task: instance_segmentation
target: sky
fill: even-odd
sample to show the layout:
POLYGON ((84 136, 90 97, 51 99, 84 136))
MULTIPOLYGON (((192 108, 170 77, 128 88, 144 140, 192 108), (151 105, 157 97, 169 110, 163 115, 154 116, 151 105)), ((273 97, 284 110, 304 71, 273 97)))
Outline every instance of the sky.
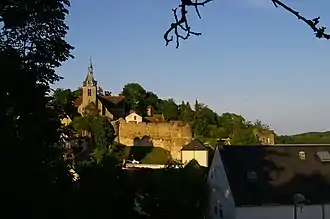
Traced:
MULTIPOLYGON (((140 83, 147 91, 152 91, 162 98, 173 98, 179 102, 183 100, 193 103, 197 99, 218 113, 231 112, 240 114, 252 121, 259 119, 267 124, 279 134, 291 134, 312 131, 323 131, 330 130, 330 100, 328 96, 330 92, 330 41, 316 39, 310 28, 284 10, 275 7, 267 0, 215 0, 199 10, 203 18, 199 20, 193 10, 189 14, 189 20, 193 30, 202 32, 202 36, 192 37, 186 41, 182 41, 178 50, 173 43, 166 47, 163 36, 173 19, 171 9, 178 5, 179 0, 95 0, 93 1, 72 1, 67 23, 70 29, 66 40, 76 48, 73 52, 74 58, 64 63, 56 72, 65 78, 53 87, 74 89, 81 85, 87 72, 89 57, 92 57, 95 77, 103 89, 111 91, 115 94, 120 92, 125 84, 132 82, 140 83)), ((307 17, 321 16, 321 23, 330 27, 329 0, 284 0, 307 17)))

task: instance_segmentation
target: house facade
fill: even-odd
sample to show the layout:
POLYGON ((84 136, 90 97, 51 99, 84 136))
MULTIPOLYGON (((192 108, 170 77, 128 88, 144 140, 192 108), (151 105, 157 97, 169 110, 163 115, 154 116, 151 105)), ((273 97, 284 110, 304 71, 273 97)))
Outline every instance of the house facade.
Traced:
POLYGON ((205 213, 206 218, 213 219, 217 218, 226 219, 292 219, 325 219, 330 218, 330 147, 317 145, 310 147, 299 145, 281 147, 265 146, 229 146, 217 147, 214 156, 207 179, 208 193, 209 194, 207 207, 205 213))
POLYGON ((181 160, 183 164, 187 164, 188 163, 192 160, 194 159, 198 162, 200 166, 208 167, 209 165, 209 154, 210 148, 204 145, 203 143, 196 139, 193 139, 192 141, 182 147, 181 152, 181 160))
POLYGON ((275 145, 275 135, 274 131, 268 130, 263 130, 259 132, 258 131, 257 135, 259 139, 260 144, 265 145, 275 145))
POLYGON ((128 123, 129 122, 137 123, 141 123, 143 120, 142 116, 141 116, 135 112, 133 110, 130 114, 125 117, 125 121, 128 123))

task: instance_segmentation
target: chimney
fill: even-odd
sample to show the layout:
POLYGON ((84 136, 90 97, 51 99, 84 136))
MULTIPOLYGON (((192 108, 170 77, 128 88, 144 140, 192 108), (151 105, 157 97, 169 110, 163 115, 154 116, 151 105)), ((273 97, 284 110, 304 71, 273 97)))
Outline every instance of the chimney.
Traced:
POLYGON ((147 113, 146 111, 147 115, 148 116, 152 116, 152 107, 150 104, 147 108, 147 113))

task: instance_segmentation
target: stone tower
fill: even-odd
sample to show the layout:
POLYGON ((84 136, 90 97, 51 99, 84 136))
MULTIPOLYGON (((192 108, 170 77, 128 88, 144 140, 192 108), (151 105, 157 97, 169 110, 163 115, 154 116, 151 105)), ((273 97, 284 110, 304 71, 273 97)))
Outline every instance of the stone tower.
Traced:
POLYGON ((95 103, 93 104, 97 105, 97 82, 94 78, 93 71, 93 67, 92 62, 90 57, 90 63, 89 63, 87 75, 83 83, 82 90, 82 105, 81 103, 82 108, 86 107, 89 103, 95 103))

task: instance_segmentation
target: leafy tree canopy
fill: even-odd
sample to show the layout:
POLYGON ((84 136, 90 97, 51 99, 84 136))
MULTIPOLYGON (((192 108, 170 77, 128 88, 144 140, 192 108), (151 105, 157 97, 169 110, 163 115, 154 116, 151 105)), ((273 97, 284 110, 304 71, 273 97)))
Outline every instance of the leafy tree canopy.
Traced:
POLYGON ((105 155, 109 153, 110 149, 113 144, 115 137, 115 132, 113 127, 108 119, 99 115, 98 110, 95 105, 92 103, 84 108, 83 116, 75 117, 71 125, 74 129, 81 133, 86 132, 90 134, 93 141, 95 145, 93 156, 97 163, 100 163, 105 155))

